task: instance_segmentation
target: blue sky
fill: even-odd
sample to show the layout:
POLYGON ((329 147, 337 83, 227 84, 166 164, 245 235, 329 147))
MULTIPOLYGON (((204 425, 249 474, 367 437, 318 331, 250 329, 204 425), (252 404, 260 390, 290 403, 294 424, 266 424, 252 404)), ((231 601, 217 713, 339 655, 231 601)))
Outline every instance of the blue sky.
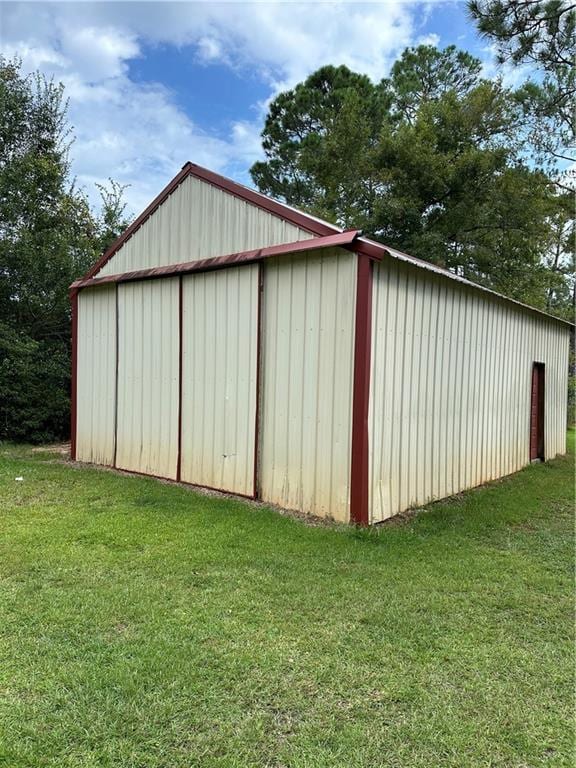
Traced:
MULTIPOLYGON (((111 177, 129 186, 126 196, 132 213, 141 210, 188 159, 249 184, 249 167, 261 156, 260 133, 269 101, 280 91, 294 85, 323 63, 344 64, 377 80, 388 74, 391 65, 405 47, 427 41, 443 47, 451 43, 470 51, 483 60, 487 77, 497 75, 493 53, 468 19, 464 2, 416 2, 396 0, 382 3, 214 2, 71 2, 53 3, 5 2, 0 5, 1 50, 6 56, 19 55, 26 70, 38 69, 64 83, 69 100, 69 113, 76 139, 71 152, 72 166, 79 183, 94 201, 97 196, 95 184, 111 177)), ((504 75, 512 82, 520 73, 508 71, 504 75)))

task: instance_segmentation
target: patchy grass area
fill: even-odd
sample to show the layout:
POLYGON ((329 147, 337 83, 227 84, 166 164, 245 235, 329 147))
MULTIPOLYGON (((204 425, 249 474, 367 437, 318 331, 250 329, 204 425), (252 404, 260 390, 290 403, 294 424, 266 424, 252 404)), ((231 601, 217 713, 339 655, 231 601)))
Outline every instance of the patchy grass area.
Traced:
POLYGON ((442 768, 573 766, 573 458, 530 467, 516 476, 434 506, 404 523, 371 531, 309 526, 265 509, 196 493, 152 480, 67 465, 56 455, 0 445, 0 766, 78 768, 115 766, 125 768, 355 767, 442 768))

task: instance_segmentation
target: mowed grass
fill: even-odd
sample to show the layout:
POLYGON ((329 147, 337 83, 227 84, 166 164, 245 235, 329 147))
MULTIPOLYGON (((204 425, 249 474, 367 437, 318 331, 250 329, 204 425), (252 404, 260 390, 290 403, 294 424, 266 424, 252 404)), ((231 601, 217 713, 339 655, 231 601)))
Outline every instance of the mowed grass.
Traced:
POLYGON ((363 532, 344 527, 311 527, 275 512, 152 480, 68 465, 54 454, 0 445, 0 765, 12 768, 53 767, 191 768, 279 766, 294 768, 399 766, 403 768, 572 766, 574 757, 573 600, 573 456, 532 467, 508 479, 433 506, 406 522, 363 532))

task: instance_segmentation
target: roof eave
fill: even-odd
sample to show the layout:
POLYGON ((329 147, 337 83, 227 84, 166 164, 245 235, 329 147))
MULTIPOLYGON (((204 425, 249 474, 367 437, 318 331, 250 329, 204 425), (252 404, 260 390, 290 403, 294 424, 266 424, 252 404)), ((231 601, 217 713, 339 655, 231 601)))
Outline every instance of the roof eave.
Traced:
MULTIPOLYGON (((72 284, 71 291, 75 291, 88 281, 95 280, 95 276, 123 245, 145 222, 189 175, 212 185, 280 218, 308 232, 313 236, 312 240, 299 242, 307 242, 346 233, 336 226, 277 201, 214 172, 187 161, 178 173, 143 212, 107 250, 86 274, 82 279, 72 284)), ((437 265, 409 255, 380 243, 361 236, 359 231, 355 230, 354 240, 341 246, 369 256, 373 260, 380 261, 385 254, 392 258, 415 266, 484 292, 528 310, 573 328, 574 324, 461 277, 437 265)), ((185 272, 191 263, 197 265, 201 262, 193 262, 177 266, 181 269, 176 273, 185 272)), ((254 251, 217 258, 222 260, 243 256, 254 251)), ((290 249, 295 243, 289 243, 282 246, 272 246, 290 249)), ((141 270, 124 275, 133 275, 151 270, 141 270)), ((264 256, 252 256, 254 261, 264 256)), ((228 266, 230 262, 223 262, 222 266, 228 266)), ((119 282, 116 280, 108 280, 105 282, 119 282)), ((98 278, 100 285, 104 278, 98 278)), ((134 277, 129 279, 147 279, 134 277)), ((214 261, 214 268, 219 268, 214 261)), ((244 260, 237 263, 248 263, 244 260)), ((266 249, 258 249, 263 253, 266 249)))
POLYGON ((532 312, 568 326, 574 329, 574 323, 524 303, 462 277, 433 263, 417 258, 398 250, 360 236, 355 244, 355 249, 376 259, 378 258, 377 254, 380 253, 380 259, 385 254, 394 259, 428 271, 464 285, 491 295, 499 299, 516 305, 524 310, 528 310, 532 312))
POLYGON ((100 277, 86 277, 73 282, 70 287, 70 293, 75 292, 82 288, 99 286, 109 284, 122 283, 201 272, 210 271, 255 263, 276 256, 289 255, 331 248, 342 248, 355 250, 354 246, 360 234, 360 230, 350 230, 330 235, 241 252, 205 259, 182 263, 144 269, 100 277))

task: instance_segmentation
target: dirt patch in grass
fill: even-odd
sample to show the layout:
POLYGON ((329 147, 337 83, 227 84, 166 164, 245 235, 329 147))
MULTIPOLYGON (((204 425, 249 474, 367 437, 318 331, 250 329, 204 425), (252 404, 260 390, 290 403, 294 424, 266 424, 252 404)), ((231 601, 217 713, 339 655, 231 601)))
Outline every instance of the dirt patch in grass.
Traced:
POLYGON ((40 446, 36 446, 30 449, 32 453, 47 453, 58 454, 69 459, 70 455, 70 441, 65 443, 44 444, 40 446))

